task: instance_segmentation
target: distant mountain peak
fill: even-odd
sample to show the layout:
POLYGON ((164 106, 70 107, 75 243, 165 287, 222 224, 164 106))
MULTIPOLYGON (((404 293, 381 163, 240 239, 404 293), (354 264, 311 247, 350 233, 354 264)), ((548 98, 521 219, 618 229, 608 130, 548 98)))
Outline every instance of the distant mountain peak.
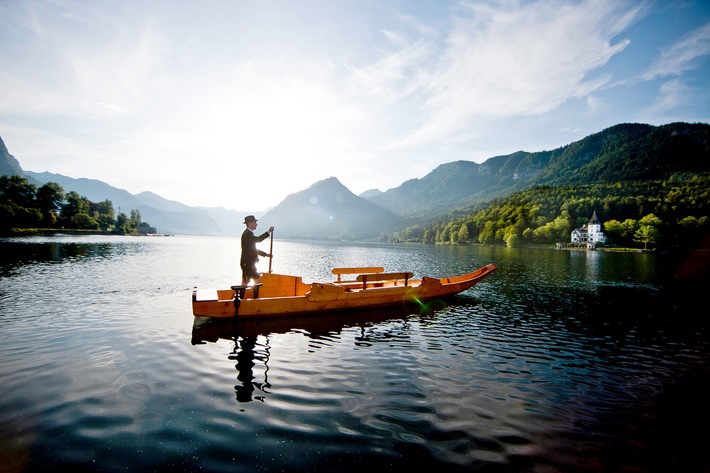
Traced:
POLYGON ((10 154, 2 138, 0 138, 0 175, 7 175, 11 176, 15 175, 24 176, 24 173, 18 161, 15 157, 10 154))
POLYGON ((339 180, 338 178, 334 177, 330 177, 319 181, 318 181, 311 185, 308 189, 312 190, 317 189, 345 190, 350 192, 339 180))
POLYGON ((276 207, 268 211, 262 216, 262 220, 277 227, 281 236, 295 238, 314 238, 319 239, 337 237, 349 239, 358 238, 373 238, 396 230, 404 222, 399 216, 355 195, 336 178, 331 177, 315 183, 307 189, 290 195, 276 207))
MULTIPOLYGON (((507 155, 492 157, 481 163, 461 160, 441 164, 423 178, 407 180, 398 187, 383 192, 373 189, 356 196, 334 176, 318 181, 302 191, 289 195, 278 205, 262 214, 261 218, 278 227, 282 236, 325 238, 372 238, 396 231, 416 223, 422 224, 453 211, 458 211, 535 186, 586 185, 598 183, 666 179, 679 173, 710 173, 710 125, 700 123, 692 124, 679 122, 658 126, 630 123, 618 124, 552 151, 528 152, 520 151, 507 155)), ((243 215, 256 212, 241 211, 237 213, 213 208, 193 208, 163 198, 151 192, 143 192, 135 196, 100 181, 89 179, 73 179, 57 174, 24 172, 0 138, 0 174, 23 175, 35 183, 56 182, 67 190, 75 190, 96 203, 108 199, 125 211, 135 208, 154 226, 169 228, 176 233, 197 234, 239 234, 243 229, 243 215)))
POLYGON ((382 191, 378 189, 374 188, 375 189, 370 189, 365 191, 358 195, 361 197, 366 199, 377 196, 382 194, 382 191))

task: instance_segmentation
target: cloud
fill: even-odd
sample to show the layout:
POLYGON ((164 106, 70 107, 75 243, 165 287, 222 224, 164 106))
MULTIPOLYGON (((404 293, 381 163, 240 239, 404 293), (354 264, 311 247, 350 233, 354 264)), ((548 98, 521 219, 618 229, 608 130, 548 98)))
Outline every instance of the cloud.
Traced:
MULTIPOLYGON (((135 193, 147 189, 191 205, 221 204, 251 210, 277 204, 286 195, 334 175, 355 192, 377 187, 383 190, 427 173, 439 164, 458 159, 482 159, 511 150, 555 146, 577 134, 599 131, 598 123, 637 116, 639 108, 648 106, 651 84, 624 95, 630 76, 639 81, 638 62, 625 60, 648 44, 629 49, 631 29, 654 4, 611 0, 480 1, 406 2, 401 4, 308 2, 292 10, 288 2, 252 3, 217 1, 209 7, 158 0, 137 6, 131 2, 0 2, 0 84, 0 131, 15 154, 32 169, 100 179, 135 193)), ((661 86, 655 112, 670 112, 696 91, 675 74, 695 68, 707 54, 707 27, 693 31, 661 52, 658 61, 645 72, 645 80, 674 78, 661 86)))
POLYGON ((697 65, 699 59, 710 55, 710 22, 688 33, 678 41, 661 51, 660 56, 656 62, 642 76, 644 80, 652 80, 660 77, 675 76, 679 75, 686 71, 694 69, 697 65))
POLYGON ((372 106, 379 109, 393 104, 412 95, 424 87, 424 82, 427 78, 426 71, 427 63, 434 54, 435 48, 431 43, 421 40, 410 42, 403 37, 388 31, 382 32, 393 45, 399 46, 396 50, 385 52, 379 60, 362 68, 358 68, 352 65, 346 65, 350 73, 348 94, 352 97, 357 97, 370 99, 372 106))
POLYGON ((61 7, 41 9, 30 4, 27 11, 15 15, 16 20, 12 27, 26 44, 3 48, 0 57, 4 63, 17 65, 0 72, 0 114, 13 114, 31 116, 48 115, 97 119, 109 119, 133 113, 144 103, 148 103, 150 90, 143 90, 154 83, 162 65, 159 61, 166 50, 152 30, 138 31, 126 28, 121 22, 107 18, 90 20, 85 17, 62 12, 61 7))
MULTIPOLYGON (((690 100, 695 101, 701 100, 700 91, 694 91, 685 78, 685 73, 697 69, 700 65, 702 60, 707 58, 710 54, 710 22, 689 32, 677 41, 661 50, 658 58, 641 76, 639 80, 646 81, 663 80, 658 86, 657 94, 650 105, 639 113, 646 118, 648 122, 661 122, 667 120, 679 120, 678 113, 690 109, 693 104, 690 100)), ((684 119, 692 121, 685 112, 684 119)), ((705 91, 703 100, 707 100, 708 95, 705 91)), ((698 120, 705 118, 700 116, 698 120)))
POLYGON ((444 44, 437 47, 422 40, 403 46, 398 52, 380 60, 374 67, 381 82, 373 87, 391 100, 418 94, 423 98, 418 108, 425 118, 420 126, 394 146, 413 146, 442 141, 467 140, 466 134, 480 122, 545 113, 572 99, 587 97, 610 81, 609 75, 592 75, 625 49, 630 41, 614 39, 640 16, 642 9, 618 2, 606 1, 587 1, 573 4, 566 2, 534 2, 464 3, 459 16, 454 18, 451 30, 444 44), (400 90, 400 96, 395 95, 392 90, 400 90))

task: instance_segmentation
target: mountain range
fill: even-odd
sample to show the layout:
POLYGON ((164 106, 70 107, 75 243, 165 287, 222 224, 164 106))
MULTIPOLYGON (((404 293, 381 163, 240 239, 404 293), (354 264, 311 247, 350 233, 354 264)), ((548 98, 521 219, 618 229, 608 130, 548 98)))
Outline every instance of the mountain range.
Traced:
POLYGON ((641 181, 667 178, 678 173, 701 173, 710 171, 710 124, 673 123, 668 125, 622 124, 614 126, 558 149, 531 153, 521 151, 507 155, 490 158, 482 163, 459 161, 443 164, 421 179, 414 179, 386 192, 369 196, 368 200, 405 217, 427 218, 496 198, 502 198, 514 192, 536 186, 582 185, 603 182, 641 181))
POLYGON ((237 235, 243 232, 243 216, 252 213, 269 225, 276 225, 281 238, 311 238, 366 239, 377 238, 417 223, 429 223, 442 215, 534 186, 548 185, 553 186, 664 179, 688 173, 710 173, 710 124, 671 123, 666 125, 622 124, 614 126, 552 151, 529 152, 519 151, 508 155, 492 157, 482 163, 457 161, 440 165, 421 179, 413 179, 385 192, 373 189, 356 196, 334 177, 317 182, 305 190, 288 196, 275 207, 265 212, 237 211, 220 208, 192 207, 163 198, 151 192, 144 192, 134 195, 98 180, 68 177, 58 174, 23 171, 17 159, 11 156, 0 138, 0 174, 21 175, 38 185, 55 181, 67 191, 74 191, 94 202, 110 200, 116 209, 127 213, 134 209, 139 210, 143 219, 163 233, 198 235, 237 235))

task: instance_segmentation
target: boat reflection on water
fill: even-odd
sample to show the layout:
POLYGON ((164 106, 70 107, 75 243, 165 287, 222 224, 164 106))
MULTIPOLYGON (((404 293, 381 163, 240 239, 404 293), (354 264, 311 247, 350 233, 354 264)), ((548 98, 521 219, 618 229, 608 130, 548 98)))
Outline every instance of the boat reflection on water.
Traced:
POLYGON ((209 317, 194 317, 191 344, 198 345, 227 340, 233 343, 233 347, 229 354, 228 359, 236 361, 237 379, 240 383, 235 386, 236 398, 238 402, 263 401, 271 386, 268 381, 270 349, 270 335, 297 332, 315 340, 327 339, 340 334, 346 328, 360 327, 361 335, 355 338, 356 343, 367 343, 371 331, 384 322, 404 320, 413 315, 429 315, 445 307, 447 303, 443 301, 433 301, 420 308, 411 306, 377 309, 333 312, 328 314, 305 316, 272 317, 261 319, 217 319, 209 317), (253 371, 257 362, 264 365, 263 381, 257 381, 253 371), (259 337, 263 337, 265 341, 260 344, 259 337))

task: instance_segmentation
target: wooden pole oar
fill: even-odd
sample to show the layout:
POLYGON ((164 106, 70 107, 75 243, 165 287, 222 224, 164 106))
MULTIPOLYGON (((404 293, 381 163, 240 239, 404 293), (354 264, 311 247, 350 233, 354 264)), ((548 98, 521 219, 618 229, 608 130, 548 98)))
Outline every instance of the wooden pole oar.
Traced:
POLYGON ((273 232, 272 230, 270 237, 270 250, 269 255, 270 253, 269 268, 269 274, 271 274, 272 270, 273 250, 273 232))

